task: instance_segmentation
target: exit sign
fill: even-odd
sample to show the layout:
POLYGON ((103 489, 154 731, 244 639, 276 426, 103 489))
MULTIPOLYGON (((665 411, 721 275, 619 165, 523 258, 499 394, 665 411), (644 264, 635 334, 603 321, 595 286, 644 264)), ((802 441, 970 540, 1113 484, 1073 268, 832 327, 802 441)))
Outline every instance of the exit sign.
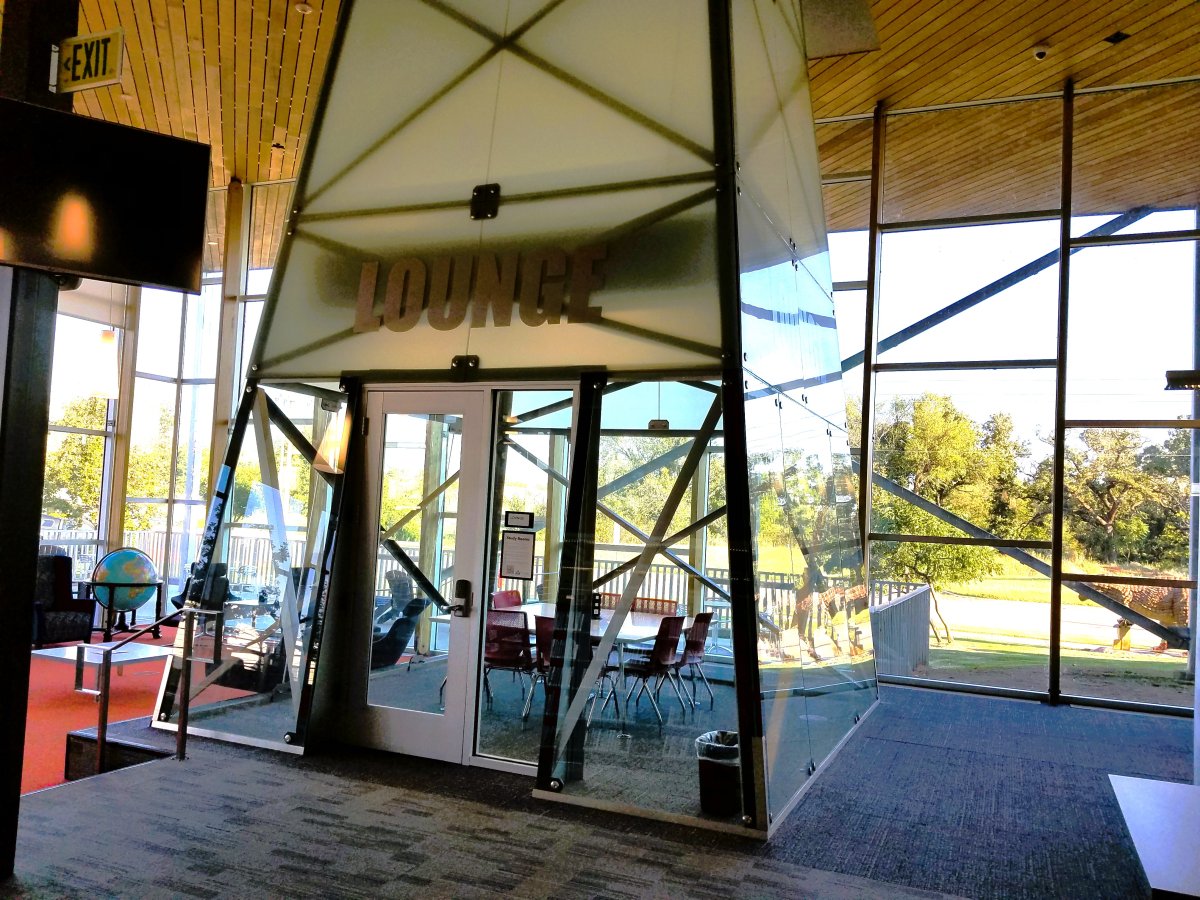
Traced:
POLYGON ((123 53, 123 29, 118 28, 107 32, 79 36, 61 41, 58 50, 57 79, 55 90, 59 93, 67 93, 112 84, 119 82, 123 53))

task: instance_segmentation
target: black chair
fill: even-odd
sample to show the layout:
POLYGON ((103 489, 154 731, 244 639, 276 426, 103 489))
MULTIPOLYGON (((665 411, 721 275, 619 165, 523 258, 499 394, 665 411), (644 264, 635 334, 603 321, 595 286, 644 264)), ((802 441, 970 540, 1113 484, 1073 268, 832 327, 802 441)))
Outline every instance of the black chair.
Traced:
POLYGON ((395 665, 404 653, 413 637, 419 617, 429 604, 429 599, 424 597, 414 597, 411 579, 397 571, 389 571, 386 576, 389 584, 390 597, 376 599, 370 667, 374 669, 395 665))
POLYGON ((90 642, 96 611, 95 599, 89 595, 77 598, 72 589, 72 557, 64 555, 40 553, 38 557, 33 603, 34 609, 32 644, 37 650, 48 644, 78 641, 90 642))

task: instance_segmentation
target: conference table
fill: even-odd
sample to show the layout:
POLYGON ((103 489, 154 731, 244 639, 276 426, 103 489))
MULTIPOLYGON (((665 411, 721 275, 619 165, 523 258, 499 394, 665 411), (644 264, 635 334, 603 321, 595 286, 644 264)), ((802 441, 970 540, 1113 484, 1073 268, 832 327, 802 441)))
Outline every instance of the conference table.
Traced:
MULTIPOLYGON (((614 645, 618 653, 619 673, 623 682, 624 678, 625 649, 631 645, 652 643, 658 632, 663 616, 653 613, 630 612, 622 623, 614 640, 614 645)), ((535 616, 555 617, 556 604, 548 602, 527 602, 518 606, 504 608, 500 610, 525 613, 531 638, 535 632, 535 616)), ((591 633, 594 643, 599 641, 607 629, 612 618, 613 610, 602 608, 600 618, 591 620, 591 633)), ((431 615, 431 622, 441 624, 450 623, 451 617, 447 612, 431 615)), ((685 622, 685 630, 691 623, 690 616, 685 622)))

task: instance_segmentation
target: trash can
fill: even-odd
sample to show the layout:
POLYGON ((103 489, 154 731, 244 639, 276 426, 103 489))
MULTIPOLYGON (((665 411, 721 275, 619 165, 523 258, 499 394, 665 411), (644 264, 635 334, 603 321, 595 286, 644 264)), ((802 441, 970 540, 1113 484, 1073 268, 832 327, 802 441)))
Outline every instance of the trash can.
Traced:
POLYGON ((716 816, 731 817, 741 814, 740 771, 738 733, 729 731, 712 731, 701 735, 696 740, 699 775, 700 805, 703 812, 716 816))

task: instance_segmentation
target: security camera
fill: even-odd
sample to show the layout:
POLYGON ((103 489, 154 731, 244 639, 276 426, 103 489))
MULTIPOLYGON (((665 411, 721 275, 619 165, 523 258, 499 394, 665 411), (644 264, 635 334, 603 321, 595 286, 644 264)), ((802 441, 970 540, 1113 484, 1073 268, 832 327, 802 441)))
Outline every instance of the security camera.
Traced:
POLYGON ((1043 61, 1047 56, 1050 48, 1044 44, 1038 44, 1033 49, 1033 55, 1036 61, 1043 61))

